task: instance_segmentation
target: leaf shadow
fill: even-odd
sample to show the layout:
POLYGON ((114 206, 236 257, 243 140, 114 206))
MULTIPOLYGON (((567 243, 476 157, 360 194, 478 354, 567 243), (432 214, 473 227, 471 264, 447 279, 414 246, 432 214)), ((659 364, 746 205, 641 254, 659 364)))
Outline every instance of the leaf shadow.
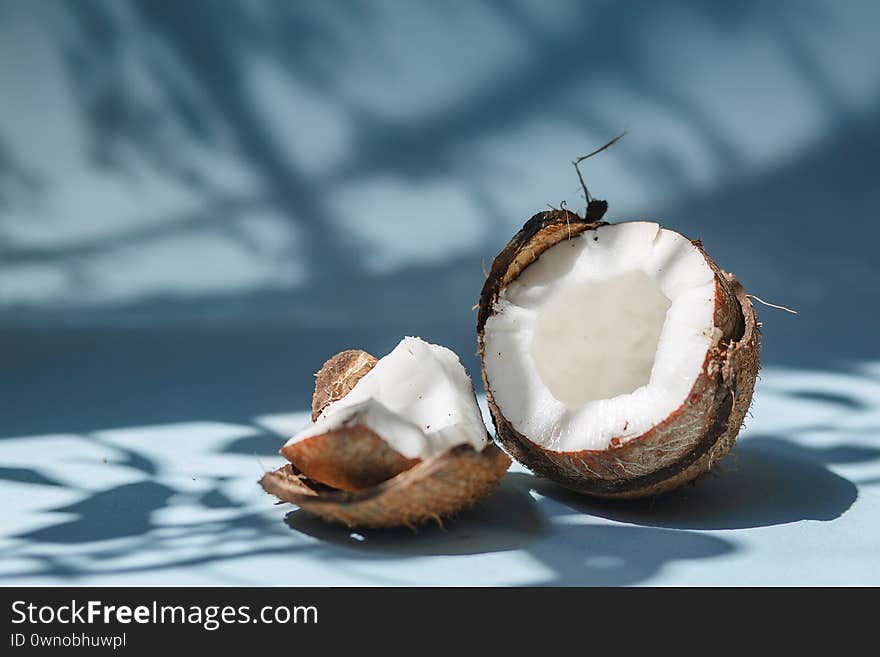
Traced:
POLYGON ((530 494, 539 481, 532 475, 515 472, 507 474, 498 490, 471 510, 464 512, 444 529, 433 525, 415 532, 405 529, 381 530, 353 530, 323 522, 300 511, 289 512, 284 520, 290 528, 316 538, 321 542, 316 553, 320 558, 344 560, 387 560, 428 556, 477 555, 518 550, 533 564, 525 576, 522 572, 511 572, 512 578, 527 576, 530 584, 560 586, 621 586, 647 581, 672 561, 708 559, 732 553, 737 549, 731 541, 694 532, 620 525, 583 523, 579 513, 572 513, 572 508, 550 498, 536 499, 530 494))
POLYGON ((0 467, 0 480, 22 483, 32 484, 56 487, 65 486, 62 483, 32 468, 8 467, 0 467))

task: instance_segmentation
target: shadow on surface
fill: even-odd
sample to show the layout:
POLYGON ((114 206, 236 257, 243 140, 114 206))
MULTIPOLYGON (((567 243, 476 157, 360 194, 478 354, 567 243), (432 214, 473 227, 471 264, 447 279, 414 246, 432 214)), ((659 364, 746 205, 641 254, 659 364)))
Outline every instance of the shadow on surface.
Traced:
POLYGON ((729 541, 685 531, 586 523, 581 513, 548 497, 536 500, 530 494, 537 481, 532 475, 508 472, 497 492, 451 522, 446 530, 432 525, 418 530, 352 530, 315 519, 300 511, 291 512, 286 517, 287 525, 321 540, 316 553, 321 558, 346 560, 359 559, 394 559, 419 556, 473 554, 517 550, 533 560, 538 568, 525 572, 530 579, 543 570, 545 578, 523 582, 528 584, 570 586, 608 586, 634 584, 648 580, 671 561, 714 558, 733 551, 735 546, 729 541))
MULTIPOLYGON (((146 481, 123 485, 90 493, 81 501, 53 509, 48 512, 72 514, 74 518, 9 537, 13 542, 4 556, 23 561, 23 566, 0 573, 0 580, 47 579, 50 583, 87 581, 91 579, 154 572, 166 583, 173 584, 175 569, 205 566, 256 556, 310 551, 313 547, 305 543, 290 544, 282 524, 265 513, 247 510, 218 487, 227 478, 218 476, 213 487, 200 494, 193 495, 162 484, 146 481), (166 524, 157 523, 154 513, 170 508, 169 503, 174 496, 186 498, 189 503, 199 505, 202 512, 227 512, 224 518, 166 524)), ((215 583, 222 583, 226 577, 223 573, 215 573, 215 583)), ((230 583, 249 583, 236 581, 230 575, 230 583)))
POLYGON ((275 434, 266 432, 255 435, 247 436, 233 440, 223 448, 222 452, 228 454, 254 455, 257 456, 277 456, 284 439, 275 434))
POLYGON ((152 530, 151 514, 166 505, 174 490, 162 484, 147 481, 121 485, 91 494, 83 500, 76 503, 50 510, 57 513, 77 514, 78 518, 25 533, 16 537, 37 543, 50 543, 69 544, 94 542, 144 534, 152 530))
POLYGON ((558 540, 544 542, 527 552, 550 572, 549 578, 537 584, 557 586, 621 586, 647 583, 664 568, 674 562, 685 562, 717 558, 733 552, 736 548, 732 542, 717 537, 686 531, 615 525, 591 525, 577 524, 559 532, 558 540))
POLYGON ((30 468, 8 467, 0 467, 0 480, 23 483, 51 486, 63 486, 64 484, 37 471, 30 468))
POLYGON ((368 558, 394 558, 412 556, 478 554, 524 548, 547 532, 547 528, 528 491, 508 474, 494 493, 471 508, 463 511, 443 528, 432 524, 413 530, 404 528, 383 530, 349 529, 341 525, 331 524, 297 510, 288 513, 284 520, 290 528, 318 539, 324 544, 324 549, 336 556, 351 558, 362 556, 368 558))
MULTIPOLYGON (((857 498, 858 490, 853 483, 827 469, 822 460, 825 450, 811 450, 781 438, 750 436, 735 448, 734 454, 723 460, 714 472, 693 484, 654 499, 630 501, 596 500, 576 494, 545 480, 536 479, 533 486, 536 491, 586 514, 643 526, 706 530, 737 529, 764 527, 806 520, 829 521, 838 518, 850 508, 857 498)), ((880 456, 880 451, 873 450, 872 457, 880 456)))

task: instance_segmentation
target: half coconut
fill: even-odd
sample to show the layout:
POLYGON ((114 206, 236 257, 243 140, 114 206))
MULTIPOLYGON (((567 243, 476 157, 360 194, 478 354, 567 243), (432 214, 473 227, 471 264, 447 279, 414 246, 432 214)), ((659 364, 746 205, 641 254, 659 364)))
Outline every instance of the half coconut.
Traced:
POLYGON ((699 243, 651 222, 608 223, 588 220, 566 210, 552 210, 534 215, 495 259, 481 294, 477 329, 483 379, 498 437, 515 458, 537 473, 577 491, 603 497, 634 498, 666 492, 708 471, 732 446, 750 404, 758 369, 759 336, 752 304, 735 277, 718 269, 699 243))
POLYGON ((493 490, 509 467, 511 459, 492 443, 478 407, 471 381, 456 355, 448 349, 408 336, 388 355, 378 360, 363 351, 351 350, 335 355, 318 371, 312 409, 313 424, 291 438, 280 451, 291 463, 261 478, 262 488, 282 500, 298 505, 306 512, 350 526, 369 527, 412 526, 450 516, 493 490))

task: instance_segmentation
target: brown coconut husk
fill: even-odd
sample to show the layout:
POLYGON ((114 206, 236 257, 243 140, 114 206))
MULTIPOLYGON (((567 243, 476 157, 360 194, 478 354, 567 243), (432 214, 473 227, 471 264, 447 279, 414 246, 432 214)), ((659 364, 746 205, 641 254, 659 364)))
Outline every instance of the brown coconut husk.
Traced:
POLYGON ((290 446, 283 447, 280 451, 300 472, 307 473, 310 479, 334 488, 347 491, 355 491, 379 484, 415 466, 421 459, 408 459, 388 445, 386 441, 366 426, 357 424, 309 438, 290 446))
MULTIPOLYGON (((295 504, 304 511, 332 522, 339 522, 351 527, 381 528, 399 526, 415 526, 433 520, 438 522, 473 504, 496 488, 512 460, 492 443, 479 452, 469 445, 461 445, 429 459, 407 459, 366 426, 354 424, 282 448, 281 452, 291 463, 264 475, 259 483, 266 491, 283 501, 295 504)), ((326 362, 316 376, 316 388, 313 397, 312 418, 316 419, 327 405, 344 397, 378 360, 364 351, 350 350, 338 354, 326 362)))
POLYGON ((533 442, 510 425, 495 403, 485 367, 484 327, 503 289, 515 279, 546 250, 559 242, 607 224, 602 221, 585 219, 565 209, 538 213, 527 222, 495 259, 480 298, 477 328, 479 353, 483 361, 482 376, 498 437, 512 456, 538 474, 579 492, 606 498, 637 498, 655 495, 674 489, 706 473, 733 445, 751 401, 759 365, 759 331, 753 307, 743 288, 731 273, 722 272, 708 256, 698 241, 694 243, 715 273, 716 292, 715 325, 720 331, 720 337, 707 353, 702 372, 685 401, 663 421, 642 435, 606 449, 563 452, 549 450, 533 442))
POLYGON ((352 492, 329 490, 317 485, 290 464, 266 475, 259 481, 264 490, 283 501, 295 504, 304 511, 329 521, 342 523, 350 527, 381 528, 403 526, 414 527, 429 521, 439 522, 472 505, 495 489, 511 463, 511 459, 493 444, 478 452, 469 445, 461 445, 433 458, 421 462, 412 468, 378 485, 352 492))
POLYGON ((328 405, 346 396, 363 376, 367 374, 376 364, 377 359, 366 351, 358 350, 346 350, 335 355, 325 362, 321 369, 315 374, 316 380, 312 401, 312 411, 311 418, 314 423, 328 405))

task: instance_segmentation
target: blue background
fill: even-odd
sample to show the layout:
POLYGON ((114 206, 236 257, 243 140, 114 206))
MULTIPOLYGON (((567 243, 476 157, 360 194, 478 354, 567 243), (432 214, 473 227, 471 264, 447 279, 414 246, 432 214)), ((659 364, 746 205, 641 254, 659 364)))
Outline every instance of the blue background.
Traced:
POLYGON ((671 583, 877 583, 880 387, 876 330, 880 88, 876 39, 880 5, 870 1, 712 2, 123 2, 0 1, 0 491, 0 582, 564 584, 671 583), (611 220, 652 219, 702 241, 716 261, 762 298, 798 309, 799 317, 764 308, 764 368, 753 419, 720 476, 650 506, 601 504, 577 498, 514 468, 499 493, 443 531, 353 534, 284 513, 254 486, 261 470, 281 463, 275 452, 284 435, 305 424, 314 372, 334 352, 354 346, 382 355, 408 334, 446 345, 477 375, 474 304, 490 260, 525 219, 550 204, 583 207, 571 160, 625 129, 625 140, 584 167, 592 193, 609 200, 611 220))

